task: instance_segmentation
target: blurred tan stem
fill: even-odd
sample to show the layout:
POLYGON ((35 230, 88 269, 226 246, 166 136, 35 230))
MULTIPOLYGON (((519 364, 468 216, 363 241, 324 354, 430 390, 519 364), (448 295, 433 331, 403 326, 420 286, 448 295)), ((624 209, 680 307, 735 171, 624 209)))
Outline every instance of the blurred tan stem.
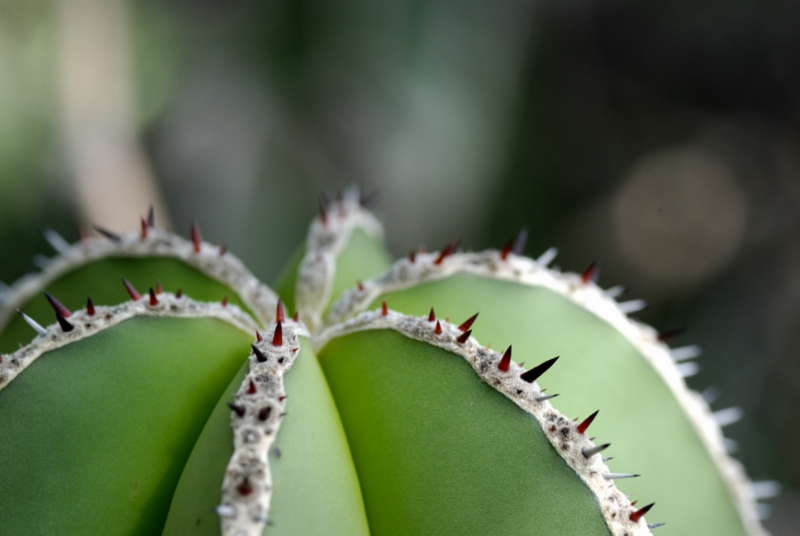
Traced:
POLYGON ((127 230, 138 224, 139 217, 145 214, 150 204, 154 205, 158 227, 169 227, 168 216, 149 163, 137 139, 135 120, 135 91, 133 81, 129 10, 126 0, 57 0, 59 88, 61 111, 61 130, 74 187, 75 197, 85 223, 94 223, 116 230, 127 230))

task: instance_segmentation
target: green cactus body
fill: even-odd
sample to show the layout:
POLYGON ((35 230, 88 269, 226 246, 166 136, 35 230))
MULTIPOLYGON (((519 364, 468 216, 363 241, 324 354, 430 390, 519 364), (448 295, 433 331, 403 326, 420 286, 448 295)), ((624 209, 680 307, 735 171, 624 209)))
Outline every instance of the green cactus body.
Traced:
POLYGON ((623 482, 619 486, 633 497, 659 497, 659 509, 663 506, 668 526, 662 534, 762 534, 742 467, 725 453, 721 433, 702 397, 689 391, 667 348, 659 339, 653 328, 628 320, 624 310, 588 277, 557 272, 529 259, 492 250, 481 253, 452 255, 436 264, 439 254, 422 254, 400 261, 384 276, 352 290, 333 306, 328 321, 338 323, 362 310, 372 309, 385 300, 391 307, 409 314, 424 314, 435 303, 438 315, 463 319, 479 310, 482 314, 473 331, 481 340, 514 345, 514 355, 521 360, 541 359, 550 355, 561 355, 560 363, 547 378, 547 386, 555 393, 571 393, 559 401, 559 407, 575 415, 585 412, 589 403, 604 410, 593 431, 601 438, 614 443, 612 450, 616 462, 643 474, 643 478, 623 482))
MULTIPOLYGON (((645 473, 641 487, 624 484, 640 498, 687 510, 689 521, 671 512, 668 520, 678 534, 764 534, 755 517, 738 517, 728 494, 748 485, 742 471, 721 449, 721 436, 706 407, 690 393, 653 330, 634 323, 595 284, 506 252, 421 254, 390 267, 379 222, 359 205, 357 193, 350 190, 313 221, 302 256, 298 255, 278 287, 299 320, 287 319, 278 298, 230 255, 198 240, 186 241, 144 225, 141 233, 66 247, 38 277, 29 277, 14 286, 0 315, 1 343, 9 345, 32 327, 40 334, 27 346, 0 358, 0 457, 17 462, 0 467, 0 517, 9 533, 214 535, 235 536, 438 534, 571 534, 637 536, 651 534, 644 516, 652 505, 637 508, 615 485, 632 471, 645 473), (55 303, 58 323, 44 329, 26 316, 18 326, 7 321, 16 307, 44 319, 45 290, 74 306, 90 295, 113 305, 71 313, 55 303), (213 304, 161 292, 120 304, 119 273, 145 288, 161 278, 169 290, 178 287, 213 304), (649 465, 654 457, 696 473, 697 489, 667 481, 649 465), (586 428, 612 442, 625 472, 612 472, 586 428), (568 419, 555 408, 540 383, 561 392, 570 416, 603 409, 580 421, 568 419), (483 347, 480 342, 514 346, 514 358, 541 364, 526 371, 510 354, 483 347), (697 521, 681 494, 704 505, 709 520, 697 521), (480 310, 480 319, 456 327, 445 318, 464 318, 480 310)), ((752 513, 751 498, 739 490, 739 512, 752 513)))

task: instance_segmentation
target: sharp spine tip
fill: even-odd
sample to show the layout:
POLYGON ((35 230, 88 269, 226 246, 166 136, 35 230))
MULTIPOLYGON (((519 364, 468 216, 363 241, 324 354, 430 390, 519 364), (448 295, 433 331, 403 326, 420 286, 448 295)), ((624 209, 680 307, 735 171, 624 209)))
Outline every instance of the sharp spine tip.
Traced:
POLYGON ((256 331, 256 341, 258 342, 262 342, 263 340, 263 339, 259 331, 257 329, 256 331))
POLYGON ((537 397, 533 399, 537 402, 541 402, 552 399, 559 396, 559 394, 553 394, 551 395, 544 395, 537 397))
POLYGON ((159 305, 159 301, 153 288, 151 286, 149 289, 149 305, 152 307, 159 305))
POLYGON ((244 407, 231 402, 227 402, 227 404, 233 412, 234 411, 241 419, 245 414, 246 408, 244 407))
POLYGON ((513 246, 513 241, 510 240, 504 244, 500 252, 500 256, 501 260, 507 260, 508 255, 512 252, 513 246))
POLYGON ((472 330, 467 330, 456 338, 457 342, 462 344, 466 342, 469 338, 471 334, 472 330))
POLYGON ((276 322, 284 322, 285 320, 285 313, 282 302, 279 298, 276 307, 276 322))
POLYGON ((147 219, 147 224, 150 228, 154 228, 155 226, 155 221, 154 206, 151 204, 149 207, 147 219))
POLYGON ((504 353, 501 359, 498 363, 497 367, 500 371, 504 372, 508 372, 510 367, 512 352, 512 346, 510 345, 504 353))
POLYGON ((143 240, 147 239, 148 235, 148 226, 144 218, 140 218, 140 239, 143 240))
POLYGON ((87 300, 87 305, 86 309, 89 316, 94 316, 95 312, 94 304, 93 303, 90 297, 88 297, 87 300))
POLYGON ((156 290, 156 294, 160 295, 161 294, 163 293, 163 289, 162 284, 160 280, 158 280, 157 283, 156 290))
POLYGON ((298 313, 297 311, 293 317, 293 321, 295 322, 299 322, 299 310, 298 313))
POLYGON ((458 328, 460 331, 465 332, 469 330, 475 321, 479 314, 480 313, 475 313, 475 314, 462 323, 458 328))
POLYGON ((439 321, 438 320, 436 321, 435 332, 438 336, 439 335, 442 333, 442 329, 439 321))
POLYGON ((627 292, 627 288, 621 285, 617 285, 609 288, 603 291, 605 295, 610 298, 615 299, 627 292))
POLYGON ((277 347, 282 345, 283 343, 282 326, 282 322, 278 322, 277 321, 272 340, 272 345, 277 347))
POLYGON ((222 297, 221 304, 223 307, 227 307, 228 303, 229 303, 229 299, 227 295, 226 295, 222 297))
POLYGON ((383 301, 381 307, 381 312, 382 316, 387 316, 388 314, 388 309, 386 301, 383 301))
POLYGON ((178 288, 175 294, 176 298, 181 298, 183 294, 182 292, 182 288, 178 288))
POLYGON ((680 328, 676 328, 659 332, 657 338, 659 341, 664 342, 680 336, 684 334, 688 331, 688 328, 684 327, 680 328))
POLYGON ((60 314, 56 311, 56 318, 63 332, 69 332, 73 330, 74 326, 60 314))
POLYGON ((621 479, 634 478, 642 476, 638 474, 622 473, 609 473, 602 476, 607 480, 621 479))
POLYGON ((70 244, 56 231, 50 228, 45 228, 41 231, 44 238, 55 251, 60 254, 64 254, 70 247, 70 244))
POLYGON ((134 286, 125 278, 121 277, 122 282, 131 298, 133 301, 137 301, 141 299, 141 296, 134 286))
POLYGON ((648 524, 647 526, 650 530, 664 526, 667 523, 663 522, 655 522, 657 523, 648 524))
POLYGON ((55 312, 65 318, 69 318, 71 315, 73 313, 58 300, 48 292, 43 292, 46 298, 55 312))
POLYGON ((22 310, 17 309, 18 314, 22 317, 24 321, 40 335, 47 335, 48 331, 38 323, 29 316, 21 311, 22 310))
POLYGON ((597 261, 593 261, 582 273, 581 278, 583 284, 587 284, 590 282, 596 282, 599 275, 599 270, 597 266, 597 261))
POLYGON ((434 308, 432 307, 429 313, 428 317, 428 321, 430 322, 434 322, 436 319, 434 308))
POLYGON ((689 345, 672 349, 669 352, 671 357, 674 362, 678 362, 696 358, 702 355, 702 347, 699 345, 689 345))
POLYGON ((528 237, 528 231, 527 227, 522 227, 513 245, 512 251, 515 255, 519 256, 523 255, 527 241, 528 237))
POLYGON ((201 232, 199 226, 196 221, 193 221, 190 228, 190 233, 194 251, 196 253, 200 253, 202 242, 203 241, 201 232))
POLYGON ((579 424, 576 431, 580 434, 584 434, 591 424, 596 417, 600 410, 597 410, 579 424))
POLYGON ((644 310, 647 306, 646 301, 639 299, 620 302, 617 305, 622 312, 626 314, 632 314, 644 310))
POLYGON ((721 428, 735 423, 742 419, 745 414, 741 408, 735 406, 713 412, 712 415, 716 422, 721 428))
POLYGON ((555 258, 558 252, 557 248, 552 247, 548 249, 541 255, 536 259, 536 263, 543 267, 547 267, 555 258))
POLYGON ((582 448, 582 452, 583 456, 587 459, 594 455, 599 453, 610 447, 610 443, 606 443, 598 446, 582 448))
POLYGON ((645 506, 641 508, 630 514, 629 519, 635 523, 637 523, 645 514, 651 510, 655 503, 650 504, 645 506))
POLYGON ((553 358, 544 362, 521 374, 520 378, 528 383, 532 383, 535 381, 551 367, 559 358, 559 355, 553 358))
POLYGON ((267 355, 263 352, 254 344, 251 346, 255 356, 258 362, 263 363, 267 361, 268 359, 267 355))
POLYGON ((251 380, 249 380, 249 382, 248 394, 255 394, 257 391, 256 387, 254 383, 251 378, 251 380))
POLYGON ((117 243, 121 242, 121 236, 117 234, 102 227, 94 225, 94 229, 100 234, 113 242, 117 243))
POLYGON ((440 265, 444 260, 446 258, 456 252, 459 246, 461 240, 459 239, 449 244, 441 251, 439 255, 434 262, 434 265, 440 265))

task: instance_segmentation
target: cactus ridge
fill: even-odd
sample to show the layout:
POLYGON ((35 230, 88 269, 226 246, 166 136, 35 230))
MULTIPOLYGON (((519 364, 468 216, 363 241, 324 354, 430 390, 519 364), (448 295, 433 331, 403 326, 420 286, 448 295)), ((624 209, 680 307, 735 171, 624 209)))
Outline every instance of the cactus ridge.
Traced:
POLYGON ((636 515, 637 511, 628 498, 615 487, 613 480, 621 476, 611 472, 600 456, 595 456, 598 447, 584 433, 592 420, 579 424, 567 418, 552 406, 544 392, 534 380, 524 380, 525 369, 514 363, 509 363, 507 372, 500 366, 505 354, 487 349, 455 325, 443 320, 430 321, 428 316, 416 317, 381 308, 374 311, 364 311, 342 323, 324 328, 311 339, 314 349, 319 352, 333 339, 355 332, 380 329, 391 329, 407 337, 433 345, 460 356, 467 361, 480 378, 510 399, 520 408, 534 417, 553 447, 594 494, 611 533, 615 536, 635 536, 651 534, 642 514, 636 515))
POLYGON ((217 246, 204 242, 189 241, 167 231, 152 228, 148 226, 146 232, 133 231, 120 235, 114 235, 114 239, 87 237, 72 245, 68 245, 64 239, 59 236, 60 241, 53 241, 54 231, 48 231, 49 240, 59 254, 42 266, 41 272, 24 276, 0 295, 0 333, 6 327, 14 311, 39 293, 50 284, 69 272, 93 262, 112 257, 164 257, 175 258, 198 270, 207 276, 229 287, 238 294, 259 322, 265 324, 272 320, 278 296, 250 272, 239 259, 217 246))
POLYGON ((296 288, 296 307, 305 323, 314 331, 320 326, 324 309, 331 299, 336 271, 337 258, 347 245, 353 232, 357 229, 364 231, 369 237, 382 241, 384 234, 382 225, 370 212, 362 207, 358 188, 348 188, 339 200, 322 203, 321 214, 312 221, 306 241, 306 251, 298 270, 296 288))
POLYGON ((65 346, 134 317, 141 316, 173 317, 184 318, 211 317, 223 320, 247 332, 251 332, 258 327, 252 317, 233 304, 224 306, 220 303, 208 302, 198 302, 187 297, 178 297, 170 293, 163 293, 158 296, 158 303, 154 305, 146 299, 133 300, 112 306, 94 306, 91 314, 85 309, 71 312, 68 323, 72 328, 65 329, 63 316, 59 315, 59 321, 45 328, 23 314, 26 321, 34 323, 33 328, 37 331, 37 335, 30 343, 11 354, 0 356, 0 391, 6 386, 41 355, 51 350, 65 346))
POLYGON ((359 313, 388 293, 413 287, 422 283, 444 279, 456 274, 471 274, 536 287, 545 287, 558 293, 609 323, 633 345, 657 373, 672 393, 714 462, 750 535, 767 535, 759 520, 758 507, 752 491, 753 486, 742 465, 728 454, 720 424, 705 399, 687 387, 684 377, 697 372, 696 363, 676 363, 699 355, 699 347, 691 346, 671 350, 662 340, 657 331, 648 325, 633 320, 627 315, 644 307, 641 299, 618 303, 615 298, 618 294, 616 287, 605 291, 595 283, 596 265, 582 274, 566 273, 546 267, 554 258, 555 250, 548 250, 538 261, 500 250, 488 250, 476 253, 452 253, 440 262, 441 253, 418 253, 414 256, 398 260, 387 273, 375 279, 365 281, 345 293, 330 309, 326 319, 326 325, 347 324, 359 313))
POLYGON ((231 405, 231 425, 233 429, 234 451, 226 470, 222 488, 222 501, 217 508, 223 535, 260 536, 268 519, 272 490, 272 481, 269 466, 268 452, 275 440, 284 414, 286 396, 283 379, 284 375, 292 366, 300 348, 298 336, 309 337, 306 327, 293 321, 272 323, 267 328, 263 337, 259 334, 260 340, 253 345, 253 353, 249 360, 249 370, 236 395, 236 402, 231 405))

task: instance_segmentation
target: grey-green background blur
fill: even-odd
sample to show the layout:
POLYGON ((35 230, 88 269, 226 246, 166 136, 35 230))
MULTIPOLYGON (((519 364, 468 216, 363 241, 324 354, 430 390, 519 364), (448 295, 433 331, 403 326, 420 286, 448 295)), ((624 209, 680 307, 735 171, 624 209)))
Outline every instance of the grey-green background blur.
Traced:
POLYGON ((687 380, 698 391, 716 385, 720 394, 713 408, 742 407, 745 418, 725 429, 754 480, 780 479, 785 492, 773 502, 769 528, 777 535, 796 534, 800 521, 800 147, 800 2, 513 0, 474 1, 226 0, 0 0, 0 280, 10 283, 52 254, 38 229, 51 226, 72 242, 93 223, 120 231, 134 227, 153 201, 161 223, 187 236, 190 222, 197 218, 207 240, 224 244, 269 283, 304 235, 319 198, 353 182, 377 193, 376 212, 386 223, 389 245, 397 256, 421 244, 433 250, 458 237, 467 248, 498 247, 525 225, 530 229, 529 256, 558 245, 557 265, 574 271, 598 260, 601 285, 627 285, 629 298, 645 298, 651 307, 635 316, 660 328, 690 327, 677 344, 703 343, 700 373, 687 380))

